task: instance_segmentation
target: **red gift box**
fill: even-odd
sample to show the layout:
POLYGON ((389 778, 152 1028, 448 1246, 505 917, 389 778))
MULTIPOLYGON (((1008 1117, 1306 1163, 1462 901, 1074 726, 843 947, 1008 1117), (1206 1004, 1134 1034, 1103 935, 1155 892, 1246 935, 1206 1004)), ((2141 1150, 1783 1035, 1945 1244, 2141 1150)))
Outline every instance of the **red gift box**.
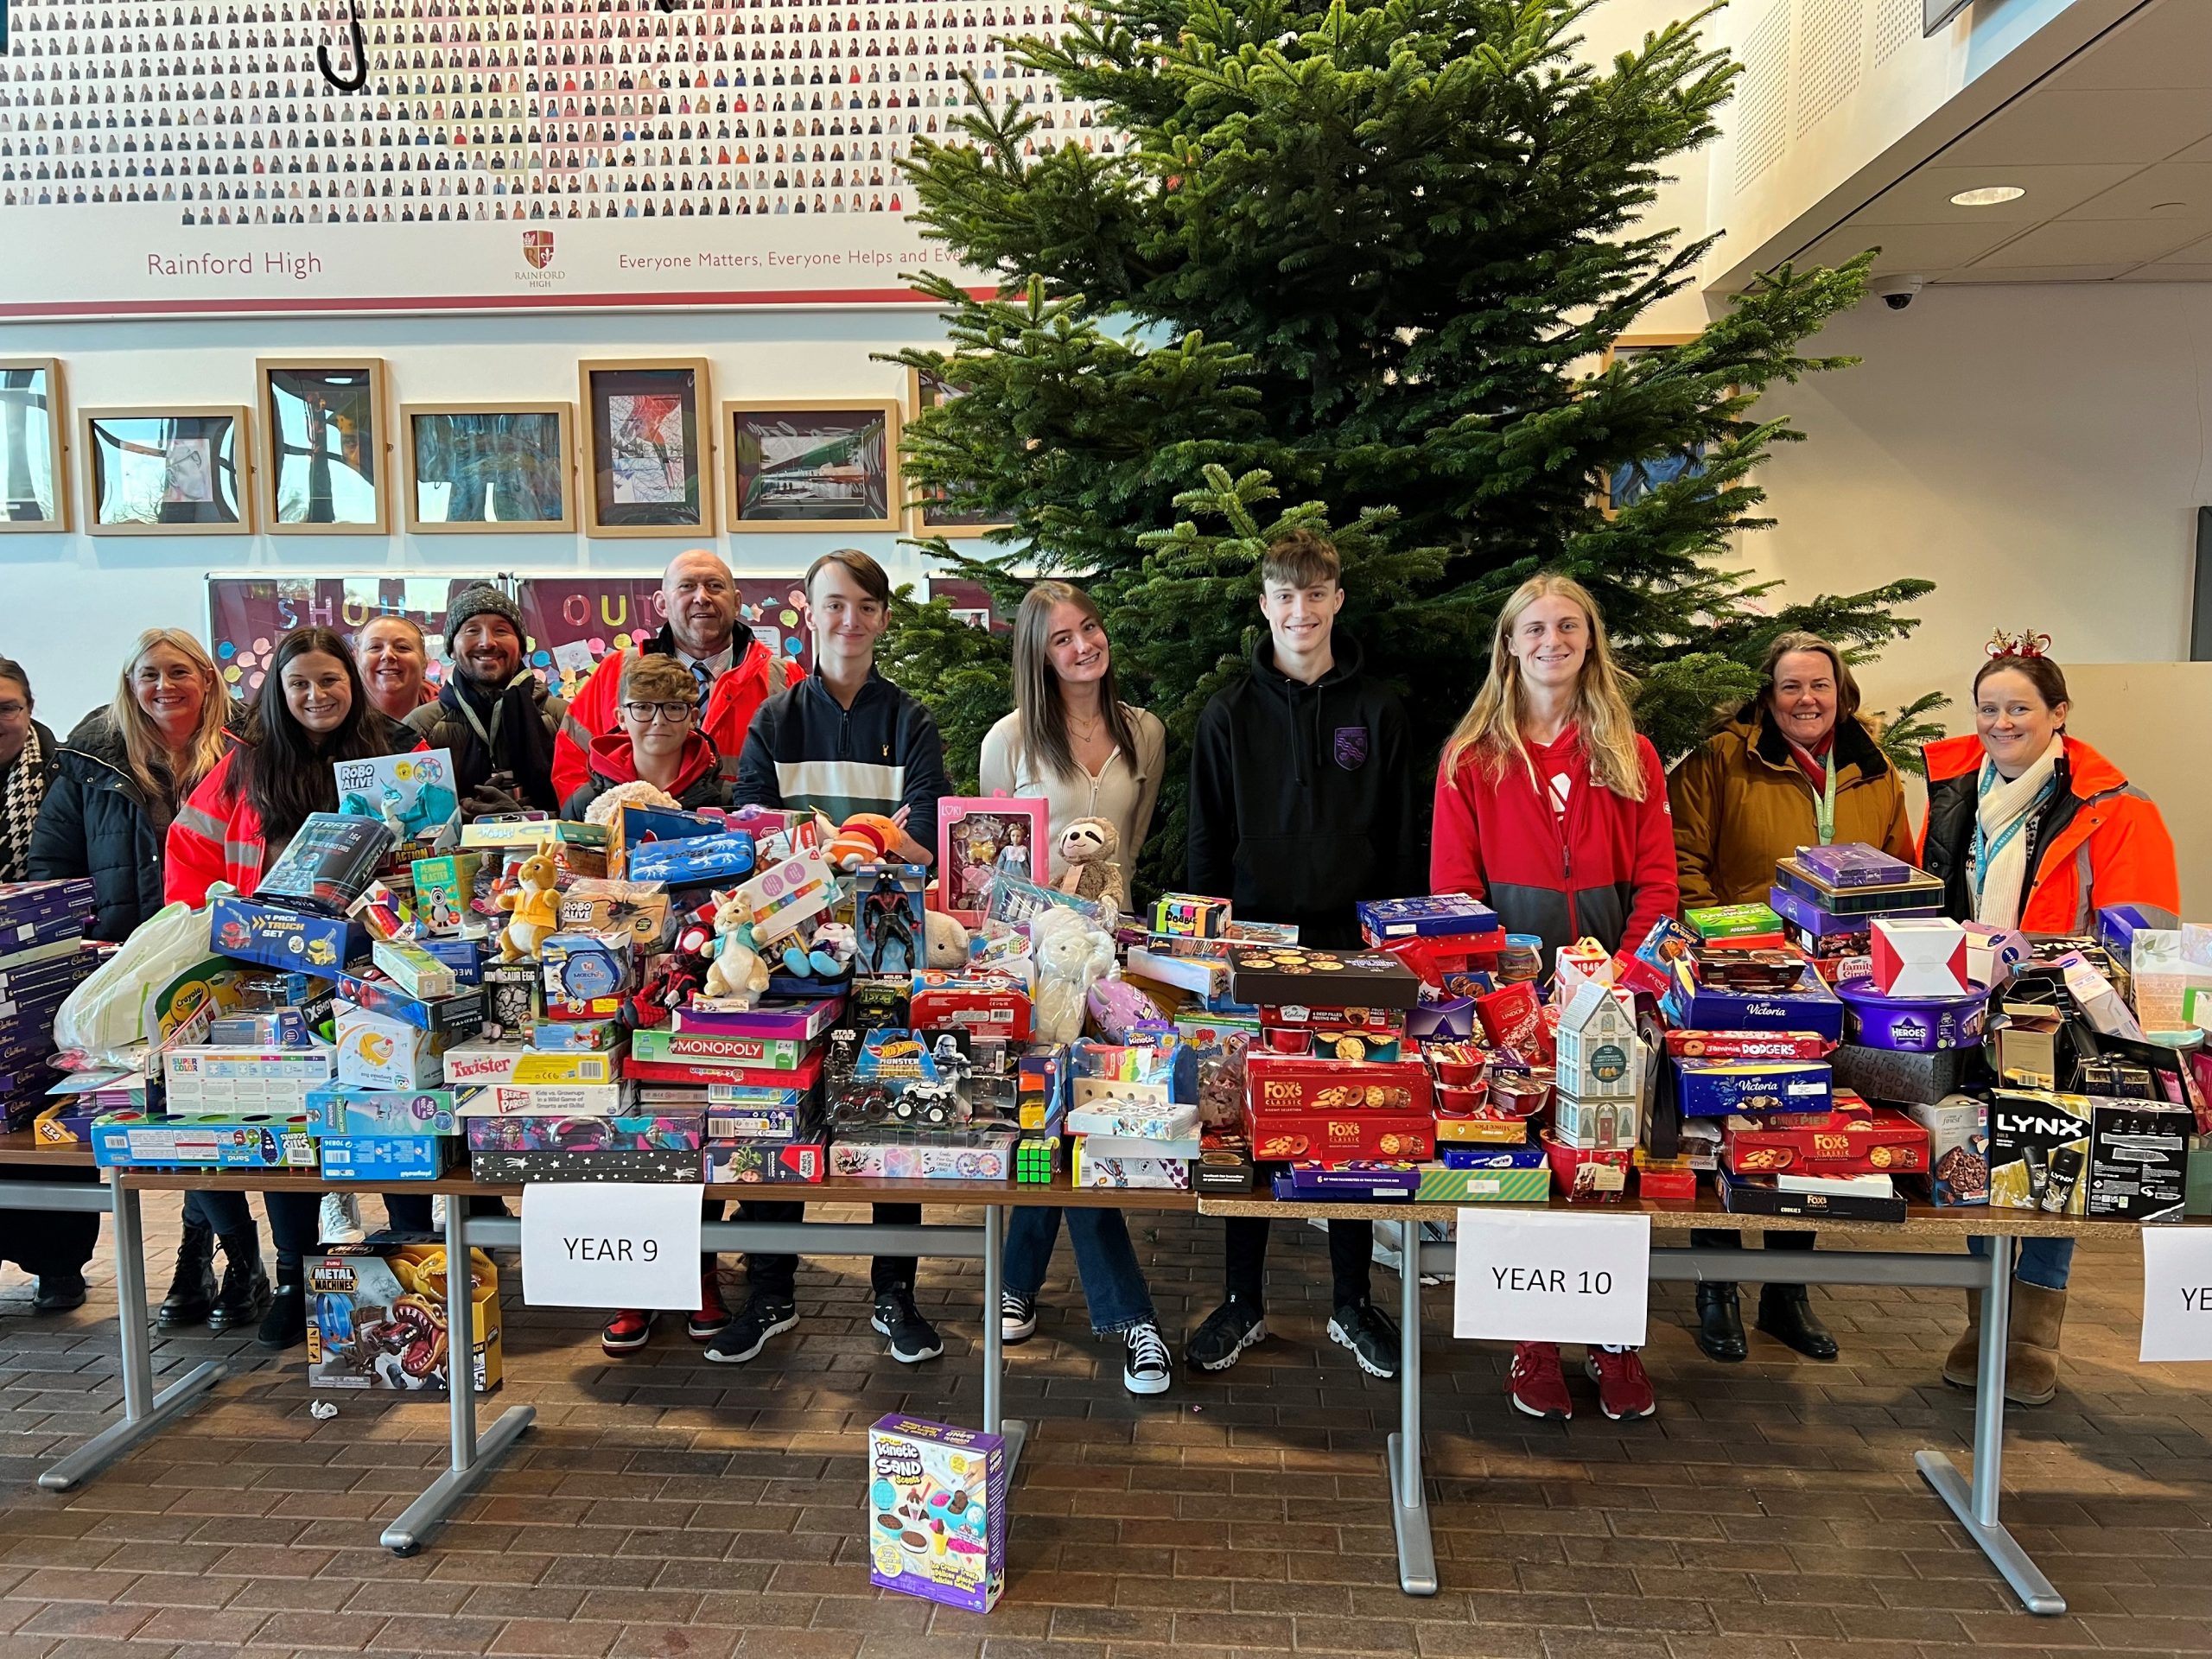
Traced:
POLYGON ((1776 1114, 1739 1128, 1734 1120, 1724 1133, 1723 1159, 1731 1172, 1742 1174, 1807 1173, 1827 1174, 1913 1173, 1927 1172, 1931 1158, 1929 1130, 1901 1111, 1868 1105, 1846 1094, 1839 1097, 1853 1103, 1825 1114, 1776 1114))
POLYGON ((944 970, 926 970, 919 976, 911 997, 910 1020, 917 1030, 956 1027, 1026 1042, 1032 1032, 1032 1001, 1029 992, 1018 982, 1001 976, 974 976, 944 970))
POLYGON ((1431 1081, 1426 1065, 1418 1060, 1354 1062, 1265 1055, 1252 1051, 1246 1060, 1247 1102, 1255 1119, 1287 1113, 1322 1114, 1359 1112, 1416 1114, 1425 1118, 1432 1112, 1431 1081))
POLYGON ((1376 1110, 1250 1114, 1249 1128, 1254 1160, 1261 1162, 1315 1161, 1330 1164, 1353 1160, 1426 1160, 1435 1155, 1434 1120, 1425 1114, 1376 1110))
POLYGON ((1477 1015, 1492 1046, 1512 1049, 1528 1058, 1551 1058, 1542 1041, 1541 1006, 1533 982, 1517 982, 1474 999, 1477 1015))

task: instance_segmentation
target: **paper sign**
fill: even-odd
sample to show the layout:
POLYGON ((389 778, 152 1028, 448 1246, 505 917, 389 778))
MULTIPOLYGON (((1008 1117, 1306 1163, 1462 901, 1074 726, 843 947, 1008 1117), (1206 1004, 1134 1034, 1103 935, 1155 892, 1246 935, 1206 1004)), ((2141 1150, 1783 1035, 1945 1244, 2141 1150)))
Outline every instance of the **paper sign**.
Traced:
POLYGON ((700 1186, 671 1183, 569 1183, 525 1185, 521 1220, 523 1299, 527 1306, 694 1310, 699 1298, 702 1210, 700 1186))
POLYGON ((2212 1360, 2212 1229, 2145 1227, 2140 1230, 2144 1260, 2144 1294, 2140 1360, 2145 1362, 2212 1360))
POLYGON ((1650 1236, 1648 1215, 1584 1216, 1506 1212, 1462 1207, 1458 1212, 1454 1333, 1457 1338, 1639 1346, 1646 1340, 1650 1236))

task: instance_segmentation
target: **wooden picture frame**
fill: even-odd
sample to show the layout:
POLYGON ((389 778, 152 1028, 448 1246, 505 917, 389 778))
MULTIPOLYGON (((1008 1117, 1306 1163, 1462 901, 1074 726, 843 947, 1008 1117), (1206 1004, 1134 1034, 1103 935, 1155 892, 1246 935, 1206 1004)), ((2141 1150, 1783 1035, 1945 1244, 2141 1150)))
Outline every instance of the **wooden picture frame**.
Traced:
POLYGON ((411 403, 401 407, 399 430, 406 462, 403 517, 409 534, 574 532, 577 524, 574 436, 575 405, 567 402, 411 403), (510 518, 425 518, 426 492, 445 491, 443 510, 540 509, 537 515, 510 518))
POLYGON ((83 460, 86 535, 251 535, 254 506, 250 413, 245 406, 100 407, 79 411, 79 435, 83 460), (110 519, 111 502, 136 497, 157 516, 110 519))
POLYGON ((67 468, 70 435, 60 359, 54 357, 0 357, 0 533, 67 532, 70 523, 70 493, 67 468), (10 479, 29 475, 30 494, 14 498, 10 479), (43 467, 48 496, 42 503, 38 496, 37 469, 43 467), (43 442, 38 441, 37 425, 43 425, 43 442))
POLYGON ((901 406, 895 397, 753 399, 723 403, 721 432, 727 452, 725 475, 731 533, 835 531, 842 533, 897 532, 904 526, 898 449, 901 406))
MULTIPOLYGON (((1654 485, 1682 474, 1675 472, 1656 477, 1651 469, 1654 463, 1630 462, 1618 467, 1598 481, 1597 505, 1606 519, 1616 517, 1622 505, 1631 505, 1654 485), (1624 483, 1642 486, 1624 502, 1619 499, 1624 483), (1632 480, 1626 476, 1632 471, 1640 476, 1632 480)), ((1599 372, 1610 370, 1622 352, 1635 353, 1683 346, 1701 338, 1697 332, 1635 334, 1617 336, 1601 354, 1599 372)), ((1696 459, 1687 456, 1677 458, 1685 469, 1700 465, 1696 459)))
POLYGON ((603 537, 707 537, 715 534, 714 416, 709 363, 704 357, 584 359, 578 364, 583 465, 579 482, 587 536, 603 537), (658 399, 676 398, 672 407, 658 409, 658 399))
POLYGON ((391 531, 391 454, 385 364, 378 358, 283 357, 256 359, 263 518, 270 535, 385 535, 391 531))
MULTIPOLYGON (((992 529, 1014 524, 1013 516, 964 515, 933 516, 935 497, 915 499, 908 505, 911 536, 940 537, 950 541, 982 537, 992 529)), ((918 416, 957 394, 937 377, 909 366, 907 407, 912 416, 918 416)))

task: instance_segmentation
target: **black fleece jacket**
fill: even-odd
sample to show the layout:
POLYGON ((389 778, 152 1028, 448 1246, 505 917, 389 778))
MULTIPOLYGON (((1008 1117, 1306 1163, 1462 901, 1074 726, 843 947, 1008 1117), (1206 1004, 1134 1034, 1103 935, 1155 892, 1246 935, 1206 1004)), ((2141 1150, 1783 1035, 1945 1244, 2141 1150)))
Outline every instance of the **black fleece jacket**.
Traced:
POLYGON ((1415 810, 1415 781, 1406 718, 1397 696, 1364 677, 1358 642, 1338 632, 1332 639, 1333 666, 1316 684, 1303 684, 1275 668, 1271 639, 1262 639, 1252 654, 1250 677, 1215 695, 1201 713, 1194 736, 1188 812, 1187 880, 1192 893, 1230 897, 1236 917, 1298 925, 1304 944, 1336 949, 1359 944, 1356 903, 1425 893, 1426 859, 1415 810))

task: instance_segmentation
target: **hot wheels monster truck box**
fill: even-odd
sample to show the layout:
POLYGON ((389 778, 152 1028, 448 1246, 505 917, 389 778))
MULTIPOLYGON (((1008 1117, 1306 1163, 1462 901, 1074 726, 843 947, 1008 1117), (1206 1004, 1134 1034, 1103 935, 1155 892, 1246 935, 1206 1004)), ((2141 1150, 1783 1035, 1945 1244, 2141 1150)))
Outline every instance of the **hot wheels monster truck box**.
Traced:
MULTIPOLYGON (((442 1243, 427 1238, 386 1236, 357 1245, 338 1246, 308 1260, 308 1382, 315 1389, 388 1390, 442 1396, 448 1388, 449 1343, 446 1308, 446 1249, 442 1243)), ((471 1250, 472 1346, 475 1389, 480 1393, 498 1387, 504 1373, 497 1268, 486 1252, 471 1250)))

